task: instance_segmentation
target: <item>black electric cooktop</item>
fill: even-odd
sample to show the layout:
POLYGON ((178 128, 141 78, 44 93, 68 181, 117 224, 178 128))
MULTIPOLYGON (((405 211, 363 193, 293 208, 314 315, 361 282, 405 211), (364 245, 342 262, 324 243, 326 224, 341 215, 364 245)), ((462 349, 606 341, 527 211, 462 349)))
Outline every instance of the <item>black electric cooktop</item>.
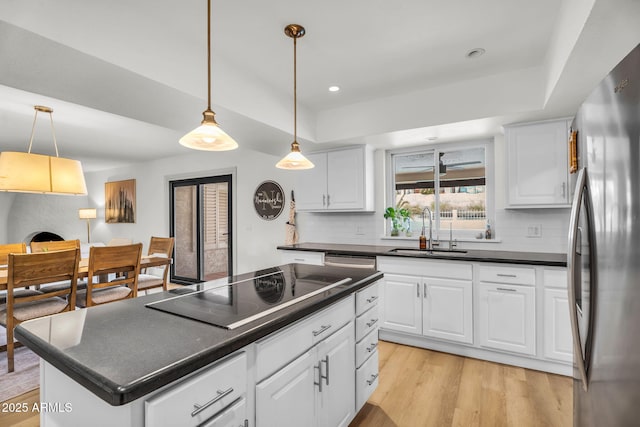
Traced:
POLYGON ((348 284, 352 280, 343 276, 321 275, 309 273, 313 270, 303 265, 291 264, 285 266, 272 268, 255 272, 249 277, 241 276, 229 284, 206 288, 207 284, 201 284, 205 289, 147 304, 146 307, 155 309, 196 320, 227 329, 233 329, 258 319, 262 317, 338 286, 348 284))

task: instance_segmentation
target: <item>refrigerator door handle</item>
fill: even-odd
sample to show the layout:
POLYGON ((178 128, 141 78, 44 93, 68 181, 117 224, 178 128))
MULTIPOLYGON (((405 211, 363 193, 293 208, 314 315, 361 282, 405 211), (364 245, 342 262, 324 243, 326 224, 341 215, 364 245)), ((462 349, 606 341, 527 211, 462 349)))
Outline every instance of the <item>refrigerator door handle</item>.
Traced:
POLYGON ((576 279, 581 277, 576 270, 581 268, 581 264, 576 262, 579 249, 578 244, 581 239, 579 227, 579 217, 584 193, 587 183, 587 176, 586 169, 582 168, 578 173, 575 193, 572 205, 569 228, 568 241, 567 267, 568 271, 568 295, 570 316, 574 349, 574 357, 584 390, 587 391, 588 387, 586 368, 582 350, 582 344, 578 324, 578 310, 576 298, 576 279))

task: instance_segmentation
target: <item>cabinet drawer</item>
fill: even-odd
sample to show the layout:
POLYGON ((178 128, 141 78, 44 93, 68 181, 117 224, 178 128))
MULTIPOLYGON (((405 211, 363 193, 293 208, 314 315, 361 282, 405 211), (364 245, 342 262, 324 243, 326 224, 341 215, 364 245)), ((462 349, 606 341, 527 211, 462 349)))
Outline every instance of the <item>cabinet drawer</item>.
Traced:
POLYGON ((247 358, 245 352, 219 363, 212 367, 205 370, 167 390, 145 401, 145 426, 197 426, 215 414, 221 411, 238 399, 246 394, 247 374, 247 358), (204 408, 196 415, 194 405, 199 405, 204 408))
POLYGON ((472 264, 460 261, 438 261, 422 259, 417 259, 397 257, 377 257, 377 269, 385 273, 395 273, 405 275, 410 275, 430 277, 466 280, 472 280, 472 264))
POLYGON ((380 290, 379 286, 379 282, 375 282, 375 283, 356 293, 356 316, 360 315, 366 311, 372 306, 376 304, 379 299, 379 294, 380 290))
POLYGON ((356 412, 358 412, 366 402, 378 385, 379 366, 378 357, 378 351, 375 351, 371 357, 359 368, 356 371, 356 412))
POLYGON ((567 289, 567 273, 566 269, 551 269, 545 268, 543 271, 543 282, 545 287, 551 287, 567 289))
POLYGON ((501 283, 535 286, 535 270, 531 267, 510 267, 496 266, 480 265, 479 275, 480 281, 486 282, 501 283))
POLYGON ((364 338, 360 342, 356 344, 356 367, 360 367, 374 352, 375 354, 378 344, 378 332, 377 328, 372 331, 364 338))
POLYGON ((246 405, 246 401, 244 398, 240 398, 229 407, 201 426, 202 427, 216 427, 241 426, 245 425, 246 415, 247 410, 246 405))
POLYGON ((313 316, 281 331, 275 333, 257 342, 256 346, 257 352, 257 380, 260 381, 291 361, 320 341, 337 331, 354 318, 354 302, 352 294, 313 316))
POLYGON ((281 262, 284 264, 295 263, 317 265, 324 265, 324 252, 303 251, 287 250, 280 250, 281 258, 281 262))
POLYGON ((379 324, 379 317, 378 306, 376 305, 366 312, 360 316, 356 318, 356 342, 358 342, 374 329, 378 328, 379 324))

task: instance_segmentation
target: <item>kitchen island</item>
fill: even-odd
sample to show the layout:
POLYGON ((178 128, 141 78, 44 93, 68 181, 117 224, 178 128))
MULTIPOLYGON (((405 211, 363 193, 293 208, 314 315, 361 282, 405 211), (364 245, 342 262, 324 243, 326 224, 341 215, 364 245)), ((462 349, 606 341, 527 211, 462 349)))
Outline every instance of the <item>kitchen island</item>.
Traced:
MULTIPOLYGON (((346 409, 334 413, 347 418, 355 416, 358 387, 356 358, 358 334, 369 334, 378 326, 374 308, 377 298, 375 285, 383 275, 375 270, 350 269, 290 264, 193 286, 188 292, 165 292, 25 322, 16 328, 16 337, 41 357, 41 400, 61 410, 41 413, 41 425, 197 425, 216 417, 236 416, 251 425, 269 425, 269 412, 256 424, 257 414, 290 402, 278 399, 268 392, 275 383, 284 380, 289 371, 303 372, 311 383, 300 385, 300 393, 286 398, 310 397, 299 404, 299 417, 313 417, 334 400, 351 402, 346 409), (217 302, 226 301, 231 312, 236 313, 243 302, 237 289, 251 287, 266 306, 277 307, 283 293, 293 293, 315 284, 321 291, 242 325, 231 328, 217 326, 151 307, 157 302, 213 293, 217 302), (331 386, 340 385, 342 377, 351 378, 351 398, 328 394, 330 361, 333 372, 331 386), (336 373, 334 367, 343 370, 343 374, 336 373)), ((374 388, 377 383, 377 359, 369 357, 360 367, 374 370, 360 375, 374 388)), ((375 345, 365 346, 372 352, 375 345)))

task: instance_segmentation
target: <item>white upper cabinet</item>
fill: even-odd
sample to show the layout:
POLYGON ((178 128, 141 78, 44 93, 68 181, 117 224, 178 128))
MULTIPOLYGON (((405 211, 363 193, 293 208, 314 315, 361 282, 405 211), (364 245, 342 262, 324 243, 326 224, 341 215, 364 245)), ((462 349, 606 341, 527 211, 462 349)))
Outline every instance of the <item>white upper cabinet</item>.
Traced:
POLYGON ((570 199, 570 193, 568 173, 568 139, 569 123, 567 119, 505 126, 505 131, 507 170, 507 203, 509 208, 549 207, 569 207, 570 199))
POLYGON ((313 169, 296 172, 296 184, 295 188, 296 208, 300 211, 373 211, 373 150, 366 145, 317 153, 313 153, 306 156, 316 165, 313 169))

